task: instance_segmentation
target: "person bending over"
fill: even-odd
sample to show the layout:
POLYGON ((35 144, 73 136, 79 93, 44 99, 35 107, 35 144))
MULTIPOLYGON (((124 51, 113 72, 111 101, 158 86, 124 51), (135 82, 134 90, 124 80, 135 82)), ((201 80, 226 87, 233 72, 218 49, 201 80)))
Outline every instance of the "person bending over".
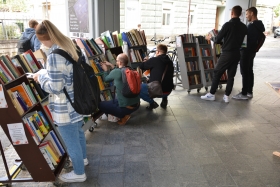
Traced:
MULTIPOLYGON (((161 97, 162 101, 160 105, 162 108, 166 108, 168 101, 167 97, 171 92, 174 87, 173 80, 174 68, 173 63, 170 59, 167 54, 167 46, 160 43, 157 47, 156 53, 156 57, 153 57, 141 63, 139 67, 143 70, 150 70, 150 76, 148 82, 157 81, 161 82, 163 94, 161 97), (163 74, 164 76, 163 80, 162 81, 163 74), (165 71, 165 76, 164 74, 165 71)), ((150 105, 146 107, 149 111, 150 110, 157 108, 159 105, 151 98, 150 97, 148 91, 148 87, 146 83, 142 83, 141 87, 140 98, 149 103, 150 105)))
POLYGON ((117 56, 116 63, 117 67, 118 68, 113 69, 110 73, 108 67, 109 65, 112 69, 115 66, 106 61, 101 64, 104 71, 104 76, 103 74, 104 80, 105 82, 109 82, 114 81, 114 84, 116 88, 117 99, 114 99, 110 101, 103 101, 99 103, 99 110, 100 110, 106 114, 110 114, 119 118, 121 119, 117 122, 120 125, 125 125, 126 123, 130 118, 130 114, 138 109, 140 105, 140 97, 138 96, 131 98, 124 97, 122 94, 123 83, 122 80, 122 75, 121 68, 126 67, 128 63, 128 58, 126 54, 121 53, 117 56))

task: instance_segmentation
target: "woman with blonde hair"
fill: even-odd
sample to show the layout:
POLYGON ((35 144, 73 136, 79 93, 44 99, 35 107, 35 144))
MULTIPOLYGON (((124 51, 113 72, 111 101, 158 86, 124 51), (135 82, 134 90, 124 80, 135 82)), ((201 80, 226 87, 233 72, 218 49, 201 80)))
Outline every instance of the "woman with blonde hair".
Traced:
POLYGON ((77 48, 71 40, 60 32, 54 24, 47 20, 45 20, 36 27, 36 35, 42 44, 49 48, 50 52, 47 58, 47 70, 44 74, 39 73, 35 74, 34 79, 41 85, 42 89, 49 93, 49 106, 54 122, 57 126, 63 140, 64 140, 67 150, 72 162, 74 171, 59 176, 59 179, 65 182, 82 182, 86 180, 84 165, 88 165, 88 161, 86 157, 86 142, 84 133, 82 129, 83 121, 83 116, 77 113, 71 105, 63 91, 65 87, 72 101, 74 99, 73 86, 73 67, 72 63, 65 59, 65 58, 58 54, 50 53, 55 49, 59 48, 65 51, 76 61, 78 60, 78 55, 77 48))

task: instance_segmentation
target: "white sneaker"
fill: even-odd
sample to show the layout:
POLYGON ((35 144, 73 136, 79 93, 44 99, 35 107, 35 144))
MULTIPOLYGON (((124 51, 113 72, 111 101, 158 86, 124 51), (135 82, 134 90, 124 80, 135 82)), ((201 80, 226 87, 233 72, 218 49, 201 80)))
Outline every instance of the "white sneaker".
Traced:
POLYGON ((107 114, 103 114, 103 115, 99 117, 99 120, 107 120, 109 118, 105 115, 107 114))
POLYGON ((253 98, 253 93, 247 93, 247 97, 249 98, 253 98))
POLYGON ((224 102, 227 103, 229 102, 229 96, 225 95, 223 97, 224 102))
MULTIPOLYGON (((85 159, 83 159, 84 163, 84 167, 85 166, 89 165, 88 159, 86 157, 85 159)), ((73 167, 72 161, 70 157, 69 159, 70 163, 69 161, 69 166, 67 167, 73 167)))
POLYGON ((201 99, 206 100, 214 101, 215 99, 215 95, 214 95, 210 93, 205 94, 207 95, 201 96, 201 99))
POLYGON ((241 91, 240 93, 232 97, 232 98, 242 100, 247 100, 248 99, 247 95, 243 95, 241 91))
POLYGON ((59 179, 64 182, 84 182, 87 178, 85 173, 81 175, 78 175, 73 172, 75 171, 71 171, 71 172, 63 174, 59 176, 59 179))

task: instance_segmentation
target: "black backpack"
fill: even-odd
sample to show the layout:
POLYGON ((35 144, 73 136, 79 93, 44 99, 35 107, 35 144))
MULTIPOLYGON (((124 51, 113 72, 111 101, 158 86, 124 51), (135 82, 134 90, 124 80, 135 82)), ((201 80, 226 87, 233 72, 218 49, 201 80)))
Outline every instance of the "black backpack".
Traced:
POLYGON ((58 54, 62 56, 66 59, 73 64, 73 81, 74 97, 74 101, 72 101, 67 92, 65 88, 63 90, 67 98, 77 113, 84 115, 88 115, 92 114, 97 111, 100 95, 100 91, 98 83, 97 77, 96 77, 92 67, 86 63, 85 57, 79 52, 78 51, 79 57, 77 63, 68 53, 61 49, 56 49, 51 52, 51 53, 58 54))
POLYGON ((18 53, 21 54, 29 50, 30 49, 33 51, 31 48, 31 39, 35 34, 34 32, 33 34, 29 34, 31 35, 27 38, 28 37, 24 37, 20 38, 19 42, 17 43, 18 53))
POLYGON ((266 37, 263 32, 261 32, 257 26, 253 24, 258 31, 259 32, 257 42, 257 46, 255 50, 255 52, 258 52, 259 50, 262 46, 265 41, 266 37))

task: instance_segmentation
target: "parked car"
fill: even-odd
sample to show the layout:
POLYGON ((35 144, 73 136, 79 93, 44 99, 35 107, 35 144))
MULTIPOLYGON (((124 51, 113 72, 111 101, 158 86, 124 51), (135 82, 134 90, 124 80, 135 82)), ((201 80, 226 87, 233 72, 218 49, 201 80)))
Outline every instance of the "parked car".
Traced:
POLYGON ((274 34, 274 38, 277 38, 275 37, 280 36, 280 28, 276 28, 278 29, 275 29, 274 34))

